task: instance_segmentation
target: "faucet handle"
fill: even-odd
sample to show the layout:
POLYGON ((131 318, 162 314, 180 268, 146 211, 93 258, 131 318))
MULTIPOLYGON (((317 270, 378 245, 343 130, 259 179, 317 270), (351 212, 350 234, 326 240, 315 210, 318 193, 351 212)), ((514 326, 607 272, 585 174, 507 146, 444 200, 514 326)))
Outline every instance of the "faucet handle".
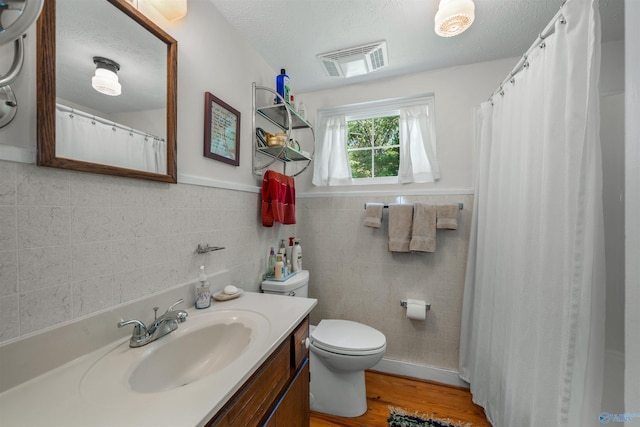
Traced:
POLYGON ((175 302, 171 305, 169 307, 166 311, 166 313, 171 312, 174 308, 176 306, 184 302, 184 300, 185 299, 181 298, 175 302))
POLYGON ((147 328, 144 323, 138 320, 132 319, 133 320, 122 321, 117 324, 118 328, 121 328, 127 325, 131 324, 135 324, 132 335, 132 339, 145 337, 147 334, 147 328))

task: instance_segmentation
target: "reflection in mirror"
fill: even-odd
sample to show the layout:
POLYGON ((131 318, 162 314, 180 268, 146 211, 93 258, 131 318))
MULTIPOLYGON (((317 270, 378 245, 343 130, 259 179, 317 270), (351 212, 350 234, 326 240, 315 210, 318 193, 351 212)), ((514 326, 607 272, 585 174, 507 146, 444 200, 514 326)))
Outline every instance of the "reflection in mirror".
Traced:
POLYGON ((38 27, 38 164, 49 166, 169 182, 176 182, 175 133, 175 91, 177 42, 122 0, 47 0, 38 27), (56 34, 52 41, 49 34, 56 34))

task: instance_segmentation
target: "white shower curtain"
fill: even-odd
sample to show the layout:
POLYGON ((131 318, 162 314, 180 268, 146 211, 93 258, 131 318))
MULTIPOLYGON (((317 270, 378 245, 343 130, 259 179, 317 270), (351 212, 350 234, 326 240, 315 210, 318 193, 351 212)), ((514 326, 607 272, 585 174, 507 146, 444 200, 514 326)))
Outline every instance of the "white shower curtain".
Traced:
POLYGON ((82 112, 70 111, 68 107, 58 106, 56 110, 56 156, 66 158, 157 173, 166 174, 166 142, 162 139, 142 134, 138 131, 128 130, 119 125, 106 124, 89 116, 82 112))
POLYGON ((567 23, 555 22, 555 32, 544 41, 544 47, 533 50, 528 59, 529 65, 504 87, 503 92, 481 106, 479 170, 464 294, 460 349, 460 377, 470 383, 474 401, 483 407, 495 427, 599 426, 604 346, 604 273, 598 81, 600 65, 600 28, 598 0, 568 0, 560 11, 567 23))

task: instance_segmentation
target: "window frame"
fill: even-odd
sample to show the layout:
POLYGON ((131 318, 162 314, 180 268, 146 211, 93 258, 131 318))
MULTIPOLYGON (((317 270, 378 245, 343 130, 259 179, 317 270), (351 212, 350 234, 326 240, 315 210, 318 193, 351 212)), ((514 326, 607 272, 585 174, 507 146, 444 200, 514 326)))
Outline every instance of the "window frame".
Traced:
MULTIPOLYGON (((434 148, 438 146, 435 137, 435 95, 431 93, 415 96, 380 100, 346 105, 338 107, 323 109, 318 110, 318 123, 320 123, 322 118, 337 115, 344 114, 346 122, 355 120, 359 120, 397 115, 399 116, 401 108, 423 105, 427 106, 427 113, 431 125, 434 148)), ((389 184, 400 184, 398 176, 391 176, 393 177, 352 178, 351 183, 343 185, 351 186, 364 185, 389 184)))

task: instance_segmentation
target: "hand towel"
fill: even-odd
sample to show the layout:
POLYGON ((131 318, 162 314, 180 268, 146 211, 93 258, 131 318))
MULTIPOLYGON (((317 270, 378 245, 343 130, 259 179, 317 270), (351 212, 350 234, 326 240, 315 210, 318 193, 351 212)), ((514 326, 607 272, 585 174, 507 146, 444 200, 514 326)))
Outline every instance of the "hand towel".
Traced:
POLYGON ((444 229, 457 230, 457 221, 459 210, 458 204, 438 204, 437 207, 437 229, 444 229))
POLYGON ((410 252, 409 244, 410 246, 412 227, 413 205, 405 204, 389 204, 389 252, 410 252))
POLYGON ((383 209, 384 205, 381 203, 367 203, 364 221, 364 226, 375 228, 381 228, 381 221, 383 213, 383 209))
POLYGON ((416 203, 414 207, 412 236, 409 249, 413 252, 435 252, 436 248, 436 219, 437 209, 435 205, 428 204, 416 203))
POLYGON ((284 175, 272 170, 267 170, 264 175, 263 179, 261 195, 262 199, 261 210, 262 225, 266 227, 273 227, 274 221, 284 224, 296 224, 295 211, 295 181, 293 177, 284 175))

